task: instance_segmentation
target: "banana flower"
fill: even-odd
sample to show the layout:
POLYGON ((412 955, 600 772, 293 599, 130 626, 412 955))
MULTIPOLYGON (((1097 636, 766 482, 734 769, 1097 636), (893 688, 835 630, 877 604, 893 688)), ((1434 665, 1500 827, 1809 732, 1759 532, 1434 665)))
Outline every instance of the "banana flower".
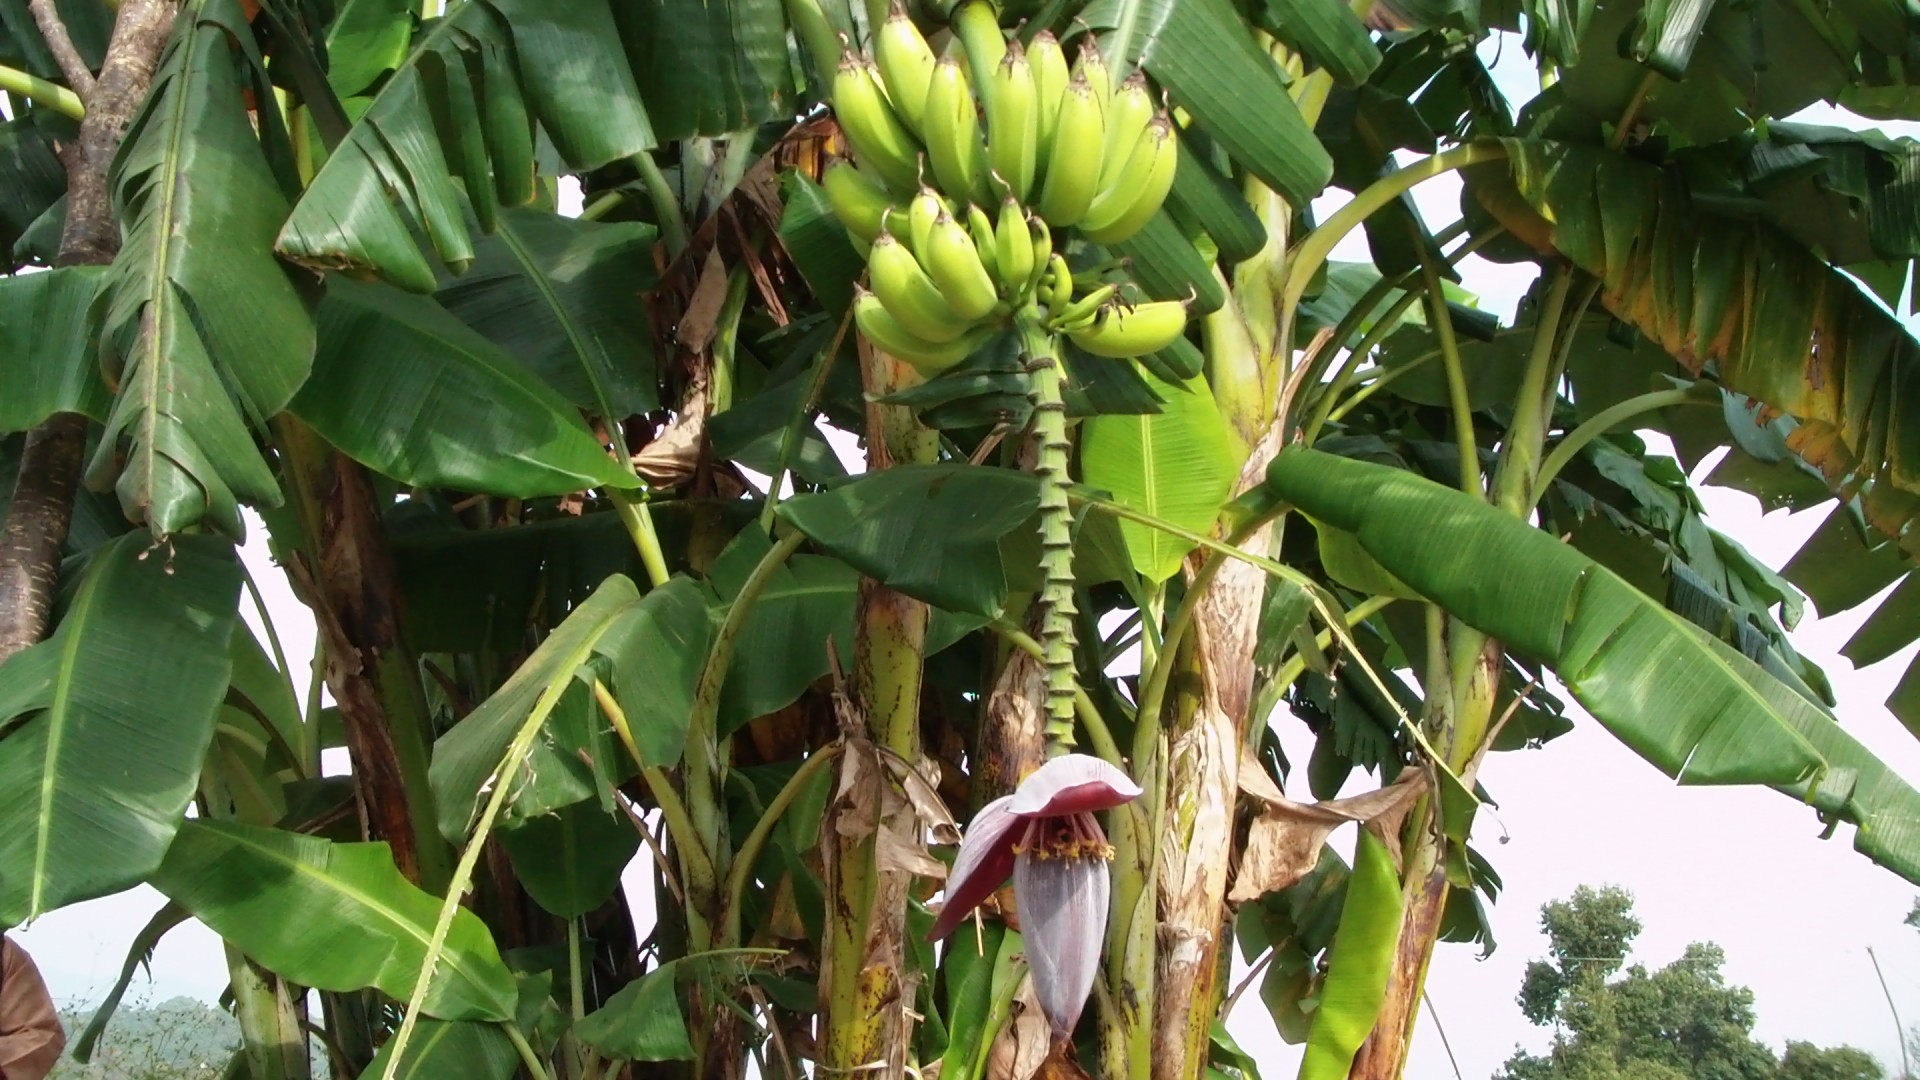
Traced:
POLYGON ((1070 754, 1052 759, 1028 776, 1013 793, 982 806, 967 831, 947 881, 947 897, 929 936, 935 940, 945 937, 1011 876, 1033 986, 1057 1043, 1069 1039, 1092 987, 1107 926, 1111 885, 1108 865, 1114 853, 1093 813, 1122 806, 1141 795, 1141 789, 1117 767, 1090 755, 1070 754))

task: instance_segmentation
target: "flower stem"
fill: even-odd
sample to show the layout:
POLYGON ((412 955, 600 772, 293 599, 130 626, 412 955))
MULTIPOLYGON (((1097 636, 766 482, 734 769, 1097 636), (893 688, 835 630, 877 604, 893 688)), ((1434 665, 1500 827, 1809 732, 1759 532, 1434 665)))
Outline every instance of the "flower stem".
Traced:
POLYGON ((1066 491, 1070 445, 1067 435, 1058 342, 1036 322, 1022 318, 1019 323, 1023 355, 1029 371, 1029 397, 1032 407, 1031 431, 1036 447, 1034 470, 1039 480, 1042 588, 1039 597, 1041 617, 1038 637, 1044 652, 1042 663, 1046 677, 1047 720, 1045 726, 1046 756, 1053 757, 1072 752, 1075 745, 1074 722, 1077 681, 1074 658, 1076 644, 1074 583, 1071 530, 1072 516, 1066 491))

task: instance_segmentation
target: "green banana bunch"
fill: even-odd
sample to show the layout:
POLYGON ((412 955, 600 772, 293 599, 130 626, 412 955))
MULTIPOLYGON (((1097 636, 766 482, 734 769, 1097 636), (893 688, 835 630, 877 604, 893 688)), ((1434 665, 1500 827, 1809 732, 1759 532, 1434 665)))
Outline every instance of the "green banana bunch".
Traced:
POLYGON ((1044 29, 1025 47, 1002 30, 994 0, 962 0, 951 13, 952 42, 940 57, 898 0, 872 36, 872 55, 848 51, 834 76, 832 102, 854 161, 834 161, 820 178, 828 201, 868 264, 867 285, 856 300, 855 319, 870 341, 930 374, 958 362, 1016 312, 1028 311, 1096 356, 1126 358, 1156 353, 1183 337, 1185 303, 1120 303, 1114 285, 1097 282, 1077 300, 1070 265, 1054 245, 1054 231, 1069 226, 1091 242, 1107 246, 1129 238, 1152 220, 1169 193, 1180 153, 1177 132, 1140 71, 1116 85, 1090 34, 1070 67, 1059 40, 1044 29))

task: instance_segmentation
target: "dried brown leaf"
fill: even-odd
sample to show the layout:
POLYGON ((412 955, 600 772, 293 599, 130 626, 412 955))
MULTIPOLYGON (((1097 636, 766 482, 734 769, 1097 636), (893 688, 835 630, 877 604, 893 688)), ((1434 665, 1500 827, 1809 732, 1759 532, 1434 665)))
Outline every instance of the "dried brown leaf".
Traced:
POLYGON ((704 352, 715 337, 718 316, 724 304, 728 289, 728 273, 717 247, 709 250, 697 284, 676 330, 677 341, 694 352, 704 352))
POLYGON ((1403 818, 1414 797, 1426 789, 1426 778, 1419 770, 1407 769, 1393 785, 1347 799, 1307 804, 1285 799, 1255 761, 1245 760, 1241 770, 1241 788, 1267 804, 1252 826, 1227 901, 1241 904, 1290 886, 1312 870, 1328 835, 1341 824, 1403 818))
POLYGON ((985 1073, 987 1080, 1031 1080, 1038 1075, 1050 1052, 1050 1028, 1034 992, 1030 976, 1024 976, 1015 997, 1012 1014, 1006 1026, 998 1033, 990 1050, 985 1073))

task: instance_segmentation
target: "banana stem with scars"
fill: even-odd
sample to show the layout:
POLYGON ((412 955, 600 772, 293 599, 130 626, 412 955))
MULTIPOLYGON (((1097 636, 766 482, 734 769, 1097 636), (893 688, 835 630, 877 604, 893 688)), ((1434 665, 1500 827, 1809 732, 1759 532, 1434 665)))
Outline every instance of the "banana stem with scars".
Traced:
POLYGON ((1043 651, 1042 665, 1045 671, 1047 715, 1045 729, 1046 755, 1050 758, 1072 753, 1075 745, 1074 712, 1078 687, 1074 660, 1076 608, 1072 560, 1071 513, 1066 489, 1070 447, 1062 392, 1063 376, 1057 339, 1029 315, 1018 319, 1022 353, 1029 372, 1030 432, 1035 443, 1034 468, 1039 484, 1042 586, 1039 598, 1041 617, 1038 639, 1043 651))

